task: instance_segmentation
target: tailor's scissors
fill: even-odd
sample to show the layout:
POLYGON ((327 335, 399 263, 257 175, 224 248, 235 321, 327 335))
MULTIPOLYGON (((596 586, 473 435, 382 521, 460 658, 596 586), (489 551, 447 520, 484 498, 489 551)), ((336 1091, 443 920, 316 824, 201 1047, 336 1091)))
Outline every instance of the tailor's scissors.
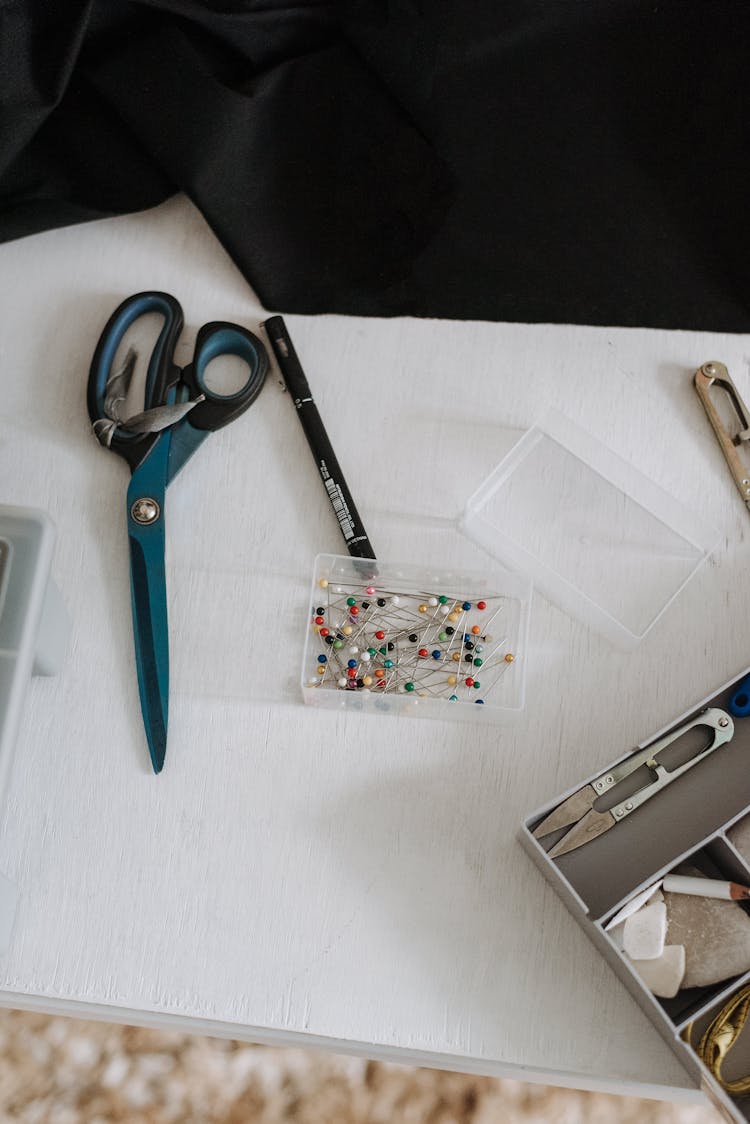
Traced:
POLYGON ((184 322, 181 306, 173 296, 162 292, 142 292, 127 298, 112 314, 101 335, 92 360, 87 391, 87 406, 94 430, 100 442, 125 459, 133 473, 127 493, 127 520, 130 555, 131 598, 137 673, 142 714, 154 772, 159 773, 163 767, 167 741, 169 678, 168 629, 165 564, 164 504, 166 489, 208 434, 239 417, 257 399, 268 371, 268 357, 263 343, 245 328, 228 322, 209 322, 199 330, 191 363, 182 369, 175 365, 173 353, 184 322), (121 411, 136 356, 130 352, 123 371, 112 371, 116 352, 125 335, 141 316, 158 312, 164 319, 145 374, 144 412, 123 420, 121 411), (204 377, 210 361, 224 355, 236 356, 248 366, 246 384, 237 393, 221 395, 209 389, 204 377))
POLYGON ((574 793, 545 818, 534 830, 533 835, 538 841, 565 828, 570 828, 547 853, 550 858, 557 858, 593 840, 616 825, 660 791, 733 737, 734 724, 730 716, 718 708, 709 708, 645 748, 637 751, 620 763, 574 793), (708 727, 713 733, 711 743, 683 764, 668 772, 656 759, 657 755, 689 730, 698 726, 708 727), (595 801, 644 765, 650 770, 653 778, 640 789, 607 811, 599 812, 594 807, 595 801))

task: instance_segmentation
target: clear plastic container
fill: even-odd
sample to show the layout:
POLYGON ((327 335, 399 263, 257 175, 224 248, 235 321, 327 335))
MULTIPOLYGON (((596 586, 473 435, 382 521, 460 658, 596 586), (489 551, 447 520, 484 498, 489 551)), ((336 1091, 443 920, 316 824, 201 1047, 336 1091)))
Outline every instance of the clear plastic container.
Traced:
POLYGON ((364 561, 347 556, 321 555, 316 558, 309 604, 309 621, 302 666, 302 689, 305 702, 316 706, 452 720, 497 718, 521 710, 524 704, 527 635, 532 586, 529 579, 497 566, 474 572, 456 569, 364 561))

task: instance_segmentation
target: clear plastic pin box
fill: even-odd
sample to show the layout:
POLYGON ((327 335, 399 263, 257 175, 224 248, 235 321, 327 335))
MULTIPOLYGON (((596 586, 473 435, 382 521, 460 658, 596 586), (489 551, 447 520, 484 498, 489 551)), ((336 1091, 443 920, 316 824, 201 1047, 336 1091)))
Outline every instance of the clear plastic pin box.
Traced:
MULTIPOLYGON (((302 669, 302 690, 305 701, 313 705, 449 719, 507 716, 523 708, 527 668, 533 656, 526 647, 533 590, 537 591, 620 650, 635 651, 699 571, 717 543, 718 533, 679 501, 561 413, 549 411, 515 443, 470 498, 455 520, 441 519, 466 566, 439 567, 374 563, 337 555, 320 555, 315 564, 302 669)), ((416 516, 407 537, 424 539, 416 516)), ((389 543, 390 557, 397 557, 397 538, 389 543)))
POLYGON ((527 632, 532 589, 530 580, 501 569, 474 572, 365 561, 348 556, 319 555, 315 561, 302 670, 302 691, 305 702, 313 706, 449 720, 494 719, 524 708, 527 632))

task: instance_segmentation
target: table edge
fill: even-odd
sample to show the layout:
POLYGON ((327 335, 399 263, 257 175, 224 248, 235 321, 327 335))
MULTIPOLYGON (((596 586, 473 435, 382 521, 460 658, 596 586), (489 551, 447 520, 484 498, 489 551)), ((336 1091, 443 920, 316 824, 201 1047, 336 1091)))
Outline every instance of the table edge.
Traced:
POLYGON ((239 1041, 250 1044, 307 1049, 342 1054, 395 1064, 499 1078, 591 1092, 689 1104, 707 1104, 705 1096, 698 1087, 657 1085, 626 1078, 609 1079, 569 1070, 544 1069, 467 1055, 426 1051, 414 1048, 390 1046, 382 1043, 343 1039, 305 1032, 262 1027, 153 1010, 138 1009, 0 990, 0 1008, 104 1022, 239 1041))

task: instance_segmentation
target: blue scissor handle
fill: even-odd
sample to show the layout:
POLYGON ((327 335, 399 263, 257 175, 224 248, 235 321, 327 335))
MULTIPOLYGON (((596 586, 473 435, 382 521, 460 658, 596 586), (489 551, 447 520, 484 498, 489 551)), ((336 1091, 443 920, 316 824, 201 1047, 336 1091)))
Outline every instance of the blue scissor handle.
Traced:
POLYGON ((190 425, 199 430, 214 431, 228 424, 242 414, 257 398, 263 386, 269 366, 267 352, 261 340, 248 330, 238 325, 221 321, 207 323, 198 331, 193 362, 182 371, 182 380, 189 389, 191 399, 203 395, 205 400, 191 409, 187 419, 190 425), (205 382, 206 369, 213 360, 224 355, 236 356, 248 365, 248 378, 240 390, 230 395, 217 394, 205 382))
MULTIPOLYGON (((183 311, 175 297, 163 292, 153 291, 135 294, 122 302, 110 317, 100 337, 92 359, 87 390, 87 406, 92 423, 106 418, 105 405, 106 386, 117 350, 129 328, 143 315, 156 312, 163 316, 164 321, 150 359, 146 380, 144 399, 144 410, 166 402, 168 388, 179 378, 180 373, 174 362, 175 346, 183 326, 183 311)), ((140 465, 159 439, 159 433, 140 435, 131 433, 122 426, 116 426, 109 447, 125 458, 133 471, 140 465)))
POLYGON ((731 697, 727 708, 731 714, 737 717, 745 717, 750 716, 750 674, 740 682, 740 683, 731 697))

